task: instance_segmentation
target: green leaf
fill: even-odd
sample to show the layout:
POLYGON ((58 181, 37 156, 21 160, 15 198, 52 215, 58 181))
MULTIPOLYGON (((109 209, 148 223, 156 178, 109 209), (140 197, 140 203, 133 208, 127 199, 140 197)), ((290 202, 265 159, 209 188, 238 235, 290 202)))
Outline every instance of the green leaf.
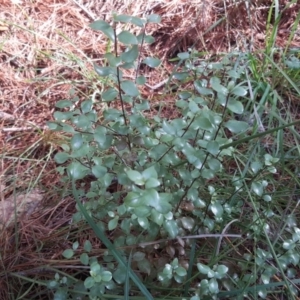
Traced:
POLYGON ((109 271, 104 271, 101 273, 101 277, 103 282, 107 282, 111 281, 112 277, 112 273, 109 271))
POLYGON ((72 246, 74 251, 76 251, 77 250, 79 246, 79 243, 80 242, 76 241, 72 244, 74 245, 72 246))
POLYGON ((94 64, 94 69, 98 75, 102 77, 106 77, 110 75, 117 75, 116 68, 108 67, 101 67, 96 64, 94 64))
POLYGON ((164 131, 166 133, 170 135, 176 135, 176 130, 173 125, 174 124, 171 124, 165 120, 163 120, 162 127, 162 128, 164 131))
POLYGON ((99 20, 95 21, 90 24, 90 28, 94 29, 92 30, 97 30, 101 31, 113 42, 115 41, 115 37, 113 28, 106 22, 102 20, 99 20))
POLYGON ((166 264, 163 270, 163 274, 167 275, 171 275, 171 277, 173 272, 173 268, 170 264, 166 264))
POLYGON ((209 280, 209 285, 208 283, 209 291, 213 294, 217 294, 219 292, 218 283, 216 279, 213 278, 209 280))
POLYGON ((84 130, 86 130, 86 128, 88 128, 91 124, 91 120, 85 115, 80 115, 73 118, 73 124, 79 128, 80 128, 84 130))
POLYGON ((115 54, 111 53, 106 53, 104 56, 107 60, 110 67, 116 67, 120 66, 122 62, 121 57, 116 57, 115 54))
POLYGON ((83 101, 81 104, 81 109, 83 114, 89 113, 92 109, 93 105, 93 101, 91 99, 89 100, 83 101))
POLYGON ((144 185, 145 183, 145 181, 143 175, 137 171, 133 170, 127 170, 125 171, 130 180, 134 182, 135 184, 140 185, 144 185))
POLYGON ((140 18, 133 16, 131 20, 131 23, 139 27, 144 27, 144 26, 146 23, 146 21, 140 18))
POLYGON ((189 217, 183 217, 182 216, 181 221, 183 228, 191 231, 194 227, 195 223, 195 220, 193 218, 189 217))
POLYGON ((191 112, 195 114, 199 112, 200 110, 199 106, 194 101, 190 100, 189 102, 189 106, 188 106, 191 112))
POLYGON ((151 14, 147 16, 147 22, 150 23, 160 23, 161 21, 161 17, 157 14, 151 14))
POLYGON ((264 187, 262 183, 260 182, 252 182, 251 187, 252 190, 256 195, 261 196, 262 196, 262 195, 264 191, 264 187))
POLYGON ((84 243, 84 250, 88 252, 90 252, 92 249, 92 245, 90 241, 88 240, 87 239, 84 243))
POLYGON ((146 275, 150 275, 151 271, 151 265, 148 259, 144 258, 143 260, 139 260, 138 263, 138 269, 142 272, 148 274, 146 275))
POLYGON ((126 23, 130 23, 132 18, 132 16, 123 14, 117 15, 114 14, 113 17, 114 21, 119 22, 126 23))
POLYGON ((229 100, 226 95, 218 94, 218 101, 222 106, 226 107, 231 111, 237 114, 242 114, 244 110, 243 104, 241 102, 229 97, 229 100))
POLYGON ((94 139, 100 146, 105 143, 106 139, 107 129, 103 126, 99 126, 97 127, 96 128, 94 134, 94 139))
POLYGON ((119 284, 120 284, 124 283, 126 279, 126 275, 128 268, 126 268, 122 266, 119 265, 117 269, 114 271, 113 276, 114 280, 119 284))
POLYGON ((230 93, 234 95, 243 97, 244 96, 247 94, 247 90, 244 88, 240 86, 238 86, 234 87, 231 91, 230 89, 230 93))
POLYGON ((80 148, 83 144, 83 140, 84 142, 82 135, 79 133, 75 133, 77 134, 74 134, 71 140, 71 144, 70 142, 72 149, 74 149, 75 150, 80 148))
POLYGON ((213 202, 211 205, 211 210, 213 214, 217 217, 222 217, 224 210, 222 205, 218 202, 213 202))
POLYGON ((125 205, 129 207, 136 207, 146 205, 145 201, 144 200, 141 196, 140 194, 133 192, 129 192, 126 196, 124 200, 125 205))
POLYGON ((139 54, 138 47, 137 45, 133 45, 130 49, 126 51, 121 54, 121 58, 123 62, 130 63, 134 62, 138 57, 139 54))
POLYGON ((76 161, 75 161, 71 163, 67 168, 70 177, 76 180, 81 179, 82 179, 88 174, 89 170, 88 168, 84 166, 80 163, 76 161))
POLYGON ((165 220, 164 224, 163 224, 165 229, 168 233, 171 239, 172 237, 173 239, 177 237, 179 232, 179 230, 177 224, 175 220, 165 220))
POLYGON ((228 267, 224 265, 219 265, 216 270, 215 272, 216 274, 215 273, 216 277, 215 275, 216 278, 221 279, 225 276, 228 271, 228 267))
POLYGON ((75 104, 71 101, 67 100, 62 100, 58 101, 55 105, 55 107, 63 109, 61 108, 69 108, 73 106, 75 104))
POLYGON ((142 205, 144 206, 140 206, 134 207, 134 214, 138 217, 148 217, 151 213, 151 208, 148 206, 142 205))
POLYGON ((142 172, 142 175, 145 180, 147 180, 151 178, 153 178, 157 179, 158 175, 154 167, 152 167, 154 166, 150 167, 142 172))
POLYGON ((139 91, 136 86, 134 82, 127 80, 125 80, 121 82, 121 87, 124 92, 128 95, 132 97, 135 97, 139 95, 139 91))
POLYGON ((73 257, 74 253, 75 252, 71 249, 67 249, 65 250, 64 250, 62 254, 65 258, 69 259, 73 257))
POLYGON ((70 133, 75 133, 75 131, 73 127, 71 125, 67 124, 63 124, 62 128, 62 132, 63 131, 70 133))
POLYGON ((95 175, 96 178, 100 178, 104 176, 107 172, 107 168, 103 166, 99 165, 96 165, 92 167, 92 171, 93 175, 95 175))
POLYGON ((193 123, 192 122, 192 127, 197 130, 200 128, 201 129, 210 131, 214 129, 214 126, 210 120, 202 114, 200 116, 196 117, 193 123))
POLYGON ((185 60, 190 58, 190 53, 188 52, 182 52, 177 54, 178 58, 182 59, 180 60, 185 60))
POLYGON ((169 213, 172 209, 172 205, 169 203, 172 199, 172 195, 168 193, 162 193, 158 194, 156 190, 152 189, 150 189, 145 192, 148 194, 147 199, 147 204, 152 207, 156 209, 159 213, 165 214, 169 213))
POLYGON ((87 277, 84 282, 84 285, 86 289, 89 289, 94 286, 95 282, 94 278, 90 277, 87 277))
POLYGON ((61 112, 57 111, 55 112, 54 113, 54 117, 56 121, 64 121, 68 120, 73 117, 73 112, 61 112))
POLYGON ((163 224, 164 218, 163 214, 159 213, 157 210, 153 209, 151 211, 151 218, 153 222, 160 226, 163 224))
MULTIPOLYGON (((146 82, 147 81, 145 76, 141 75, 142 76, 138 76, 136 80, 136 84, 139 85, 144 85, 146 82)), ((144 103, 140 103, 139 106, 140 107, 146 103, 148 102, 144 101, 144 103)), ((138 110, 141 111, 139 110, 144 110, 139 108, 138 110)), ((146 110, 146 107, 145 108, 146 110)))
POLYGON ((246 131, 249 127, 248 123, 246 122, 234 120, 230 120, 226 122, 225 121, 224 126, 227 128, 232 132, 235 133, 240 133, 246 131))
POLYGON ((137 26, 142 27, 146 24, 146 21, 140 18, 128 15, 120 14, 122 15, 114 15, 114 21, 116 21, 124 23, 131 23, 137 26))
POLYGON ((179 267, 175 269, 175 273, 179 276, 183 277, 187 275, 187 273, 186 269, 180 266, 179 267))
POLYGON ((215 176, 215 171, 214 171, 210 169, 204 169, 206 168, 202 169, 201 174, 202 177, 208 180, 213 179, 215 176))
POLYGON ((145 58, 142 62, 152 68, 158 67, 161 63, 161 61, 159 59, 151 57, 146 57, 148 58, 145 58))
POLYGON ((229 76, 235 79, 239 79, 241 75, 241 74, 236 71, 232 69, 233 70, 229 70, 228 73, 229 76))
POLYGON ((224 95, 228 95, 229 91, 228 90, 225 86, 221 85, 220 80, 220 79, 216 77, 212 77, 210 80, 211 87, 217 92, 224 95))
POLYGON ((119 217, 116 217, 112 219, 108 222, 108 230, 113 230, 117 227, 118 223, 119 217))
POLYGON ((64 152, 60 152, 58 153, 54 156, 54 160, 59 164, 62 164, 66 162, 69 158, 69 154, 64 152))
MULTIPOLYGON (((173 74, 173 78, 177 79, 178 80, 182 81, 186 79, 190 76, 188 72, 176 72, 174 73, 173 74)), ((191 94, 188 92, 184 92, 180 94, 180 98, 185 99, 190 98, 191 94), (185 97, 181 96, 184 94, 183 93, 188 93, 189 97, 185 97)))
POLYGON ((134 253, 132 257, 132 260, 135 261, 142 261, 145 257, 145 253, 143 252, 138 251, 134 253))
POLYGON ((122 31, 118 36, 118 40, 122 43, 127 45, 130 44, 137 45, 138 43, 138 41, 135 35, 128 31, 122 31))
POLYGON ((80 256, 80 262, 84 265, 88 265, 89 261, 89 257, 86 253, 82 253, 80 256))
POLYGON ((208 165, 211 170, 216 172, 220 171, 222 166, 219 160, 218 160, 214 158, 209 158, 208 161, 208 165))
POLYGON ((149 178, 151 179, 146 180, 145 187, 147 189, 156 188, 154 187, 160 186, 160 181, 158 179, 154 178, 149 178))
POLYGON ((213 91, 211 90, 213 89, 208 88, 205 86, 202 85, 204 84, 200 81, 198 80, 197 79, 194 83, 195 88, 199 94, 206 96, 207 95, 214 95, 213 91))
POLYGON ((61 126, 55 122, 51 122, 47 121, 46 124, 50 130, 55 131, 61 131, 61 126))
MULTIPOLYGON (((192 97, 193 95, 192 93, 187 91, 182 91, 184 92, 181 92, 177 95, 182 99, 184 100, 180 100, 176 102, 176 105, 179 107, 184 108, 187 106, 183 104, 186 104, 186 101, 182 101, 185 100, 186 100, 192 97)), ((195 97, 194 100, 201 98, 199 97, 195 97)), ((196 103, 198 103, 197 101, 196 103)))
POLYGON ((241 102, 234 99, 230 98, 227 105, 227 108, 233 112, 237 114, 242 114, 244 112, 244 108, 242 103, 241 102))
POLYGON ((90 274, 93 276, 95 276, 100 273, 101 269, 101 267, 98 262, 97 260, 96 260, 92 262, 90 266, 90 274))
POLYGON ((207 144, 206 148, 208 152, 212 154, 213 155, 217 155, 219 151, 219 143, 216 141, 209 141, 207 144))
POLYGON ((137 37, 138 40, 141 45, 142 41, 144 41, 144 43, 151 44, 155 42, 155 39, 150 35, 145 35, 144 33, 140 33, 137 37))
POLYGON ((109 89, 104 92, 103 92, 101 96, 103 101, 105 102, 114 101, 118 94, 118 91, 114 88, 109 88, 109 89))
POLYGON ((211 269, 207 266, 203 264, 199 263, 197 263, 197 267, 199 271, 201 274, 205 274, 205 275, 209 273, 211 269))
POLYGON ((145 217, 139 217, 138 220, 139 225, 144 229, 146 229, 146 231, 149 227, 149 222, 147 218, 145 217))

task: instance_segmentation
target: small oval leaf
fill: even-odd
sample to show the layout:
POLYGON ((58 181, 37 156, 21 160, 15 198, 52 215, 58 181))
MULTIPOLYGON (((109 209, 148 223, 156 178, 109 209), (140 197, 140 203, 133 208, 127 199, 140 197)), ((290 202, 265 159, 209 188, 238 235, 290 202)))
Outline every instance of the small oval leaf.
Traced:
POLYGON ((117 90, 113 88, 109 88, 109 89, 102 93, 102 100, 106 102, 113 101, 117 96, 118 95, 118 91, 117 90))
POLYGON ((121 85, 122 90, 128 95, 132 97, 135 97, 139 95, 139 91, 136 86, 132 81, 126 80, 122 82, 121 85))
POLYGON ((122 53, 121 56, 122 61, 127 63, 131 63, 135 61, 138 57, 139 51, 138 52, 138 47, 137 45, 133 45, 128 51, 122 53))
POLYGON ((73 257, 74 253, 75 252, 71 249, 67 249, 63 251, 62 255, 66 258, 68 259, 73 257))
POLYGON ((91 29, 98 30, 99 30, 103 32, 110 40, 114 42, 115 41, 115 37, 113 28, 106 22, 102 20, 98 20, 93 22, 89 25, 91 29))
POLYGON ((122 31, 118 36, 118 40, 122 43, 127 45, 130 44, 137 45, 138 43, 137 37, 135 35, 128 31, 122 31))
POLYGON ((142 62, 152 68, 158 67, 161 63, 161 61, 159 59, 151 57, 146 57, 148 58, 145 58, 142 62))

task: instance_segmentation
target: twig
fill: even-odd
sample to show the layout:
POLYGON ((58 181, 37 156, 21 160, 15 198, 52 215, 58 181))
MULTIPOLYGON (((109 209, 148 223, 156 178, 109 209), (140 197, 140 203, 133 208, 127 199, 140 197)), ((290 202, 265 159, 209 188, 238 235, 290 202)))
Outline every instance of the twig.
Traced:
POLYGON ((37 126, 33 127, 18 127, 4 128, 0 129, 4 132, 15 132, 22 131, 39 130, 45 130, 49 128, 46 126, 41 127, 37 126))
POLYGON ((93 21, 96 20, 95 16, 83 5, 74 0, 72 1, 81 8, 93 21))
POLYGON ((14 121, 15 119, 15 117, 13 115, 6 113, 2 111, 0 111, 0 119, 3 119, 5 121, 14 121))
MULTIPOLYGON (((223 237, 232 238, 240 238, 243 236, 239 234, 229 234, 223 233, 221 234, 203 234, 187 236, 181 236, 180 239, 192 239, 211 238, 218 238, 222 239, 223 237)), ((169 239, 162 239, 155 241, 145 242, 137 244, 137 246, 143 247, 146 246, 156 244, 163 242, 169 241, 169 239)), ((228 227, 228 225, 225 229, 225 232, 228 227)))
POLYGON ((169 79, 164 79, 164 80, 153 86, 149 85, 150 84, 145 83, 146 86, 151 89, 154 90, 158 89, 163 86, 167 83, 169 79))

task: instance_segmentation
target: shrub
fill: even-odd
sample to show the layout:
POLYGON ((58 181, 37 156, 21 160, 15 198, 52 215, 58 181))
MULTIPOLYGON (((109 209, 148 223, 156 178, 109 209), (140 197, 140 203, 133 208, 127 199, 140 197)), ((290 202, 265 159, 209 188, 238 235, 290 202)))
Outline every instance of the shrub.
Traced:
MULTIPOLYGON (((59 110, 54 115, 56 122, 48 122, 51 129, 71 134, 70 143, 63 145, 63 151, 56 154, 55 159, 66 183, 71 180, 73 194, 76 200, 78 211, 74 216, 74 222, 87 221, 107 248, 103 258, 96 258, 90 255, 92 244, 87 240, 79 260, 90 268, 90 274, 75 286, 57 276, 48 286, 56 290, 56 296, 67 295, 66 286, 71 294, 76 290, 92 299, 108 294, 129 295, 129 277, 140 289, 131 291, 132 295, 144 294, 150 300, 155 292, 165 296, 173 289, 175 295, 197 299, 221 297, 220 290, 234 291, 241 287, 245 294, 254 292, 246 286, 254 286, 257 279, 267 284, 276 272, 271 266, 262 267, 266 260, 274 259, 274 253, 265 245, 256 247, 252 239, 262 239, 269 231, 269 220, 276 217, 270 206, 273 197, 268 188, 279 159, 262 146, 261 138, 285 127, 266 130, 263 120, 264 106, 253 102, 250 96, 253 88, 248 76, 247 54, 231 53, 220 58, 218 62, 207 61, 194 49, 178 54, 177 63, 169 81, 174 81, 178 89, 174 98, 178 116, 171 119, 163 117, 160 108, 156 114, 149 115, 152 103, 143 97, 139 89, 146 84, 146 77, 140 73, 141 64, 153 68, 160 66, 160 60, 154 57, 141 58, 141 51, 147 43, 152 43, 155 39, 145 34, 146 24, 159 22, 159 15, 150 15, 145 19, 115 14, 113 26, 101 20, 92 23, 91 28, 102 31, 107 37, 113 48, 105 54, 107 66, 94 65, 97 74, 106 80, 101 96, 102 112, 96 110, 98 103, 89 98, 79 103, 78 98, 59 101, 56 106, 59 110), (138 35, 124 29, 117 35, 116 23, 132 24, 142 29, 138 35), (252 245, 256 250, 241 256, 233 249, 242 243, 252 245), (129 70, 136 72, 133 80, 129 80, 123 74, 129 70), (229 263, 228 254, 234 257, 238 271, 229 263), (257 274, 253 279, 248 273, 249 269, 257 274), (242 209, 249 211, 240 220, 242 209), (240 233, 248 235, 242 239, 240 233), (227 231, 235 232, 231 236, 227 231)), ((291 257, 300 260, 293 245, 298 238, 278 249, 287 267, 291 257)), ((76 241, 71 249, 66 249, 63 254, 67 258, 75 257, 78 246, 76 241)), ((267 291, 262 287, 259 292, 262 297, 267 291)))

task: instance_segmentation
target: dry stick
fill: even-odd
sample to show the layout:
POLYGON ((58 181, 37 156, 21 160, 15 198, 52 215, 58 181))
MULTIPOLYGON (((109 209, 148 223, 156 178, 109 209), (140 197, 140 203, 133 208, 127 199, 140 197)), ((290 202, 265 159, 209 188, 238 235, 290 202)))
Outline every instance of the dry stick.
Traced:
POLYGON ((4 128, 0 129, 4 132, 17 132, 22 131, 39 130, 46 130, 49 128, 46 126, 43 127, 37 126, 33 127, 18 127, 4 128))
MULTIPOLYGON (((218 242, 216 250, 216 256, 218 256, 222 240, 224 236, 228 236, 227 237, 229 236, 225 234, 225 233, 230 225, 235 222, 239 220, 237 219, 233 219, 235 220, 230 221, 225 227, 222 232, 221 236, 218 242)), ((242 236, 240 235, 239 235, 240 237, 242 236)))
POLYGON ((15 119, 15 117, 13 115, 6 113, 2 111, 0 111, 0 119, 3 119, 5 121, 14 121, 15 119))
MULTIPOLYGON (((190 239, 209 238, 220 238, 222 239, 223 237, 234 238, 240 238, 243 236, 239 234, 227 234, 223 233, 221 234, 203 234, 187 236, 180 237, 180 239, 190 239)), ((159 240, 150 242, 146 242, 135 245, 141 247, 151 245, 168 241, 173 239, 161 239, 159 240)), ((225 232, 226 230, 230 224, 230 223, 225 227, 225 232)), ((237 220, 232 220, 235 221, 237 220)))
POLYGON ((164 79, 164 80, 153 86, 149 85, 150 84, 145 83, 146 86, 151 89, 154 90, 158 89, 163 86, 167 83, 169 79, 164 79))
POLYGON ((88 10, 85 6, 79 3, 75 0, 72 1, 81 8, 93 21, 97 19, 96 18, 93 14, 93 13, 88 10))

